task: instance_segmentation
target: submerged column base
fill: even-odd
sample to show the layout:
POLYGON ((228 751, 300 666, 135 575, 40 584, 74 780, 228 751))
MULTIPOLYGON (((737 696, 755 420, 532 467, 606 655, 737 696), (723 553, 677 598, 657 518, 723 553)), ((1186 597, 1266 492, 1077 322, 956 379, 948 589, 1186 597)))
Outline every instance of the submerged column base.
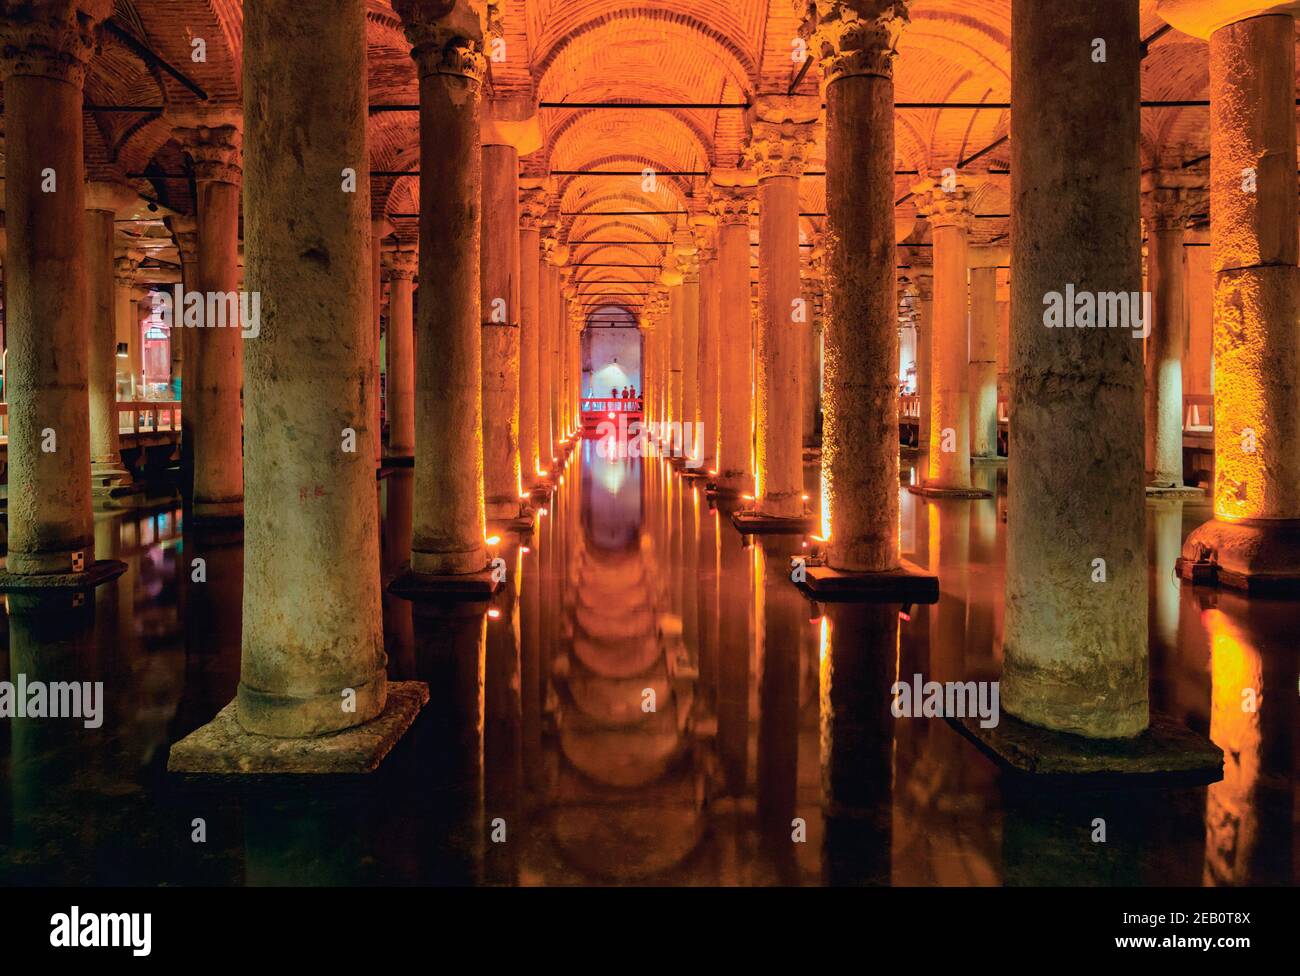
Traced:
POLYGON ((408 564, 388 586, 388 592, 396 596, 413 601, 486 601, 501 587, 490 568, 461 573, 431 573, 415 571, 408 564))
POLYGON ((941 487, 923 483, 919 484, 906 486, 908 491, 913 494, 929 497, 964 499, 980 499, 992 497, 992 491, 971 487, 941 487))
POLYGON ((125 563, 117 560, 97 560, 82 571, 70 571, 39 573, 12 572, 8 568, 0 569, 0 593, 37 593, 61 591, 82 591, 92 589, 123 574, 127 568, 125 563))
POLYGON ((838 570, 825 566, 807 566, 805 582, 794 584, 819 602, 867 602, 872 603, 891 602, 933 604, 939 601, 939 584, 937 576, 928 572, 907 560, 901 560, 898 568, 872 572, 855 572, 838 570))
POLYGON ((1147 484, 1144 490, 1147 498, 1170 499, 1198 499, 1207 497, 1204 489, 1197 486, 1153 484, 1147 484))
POLYGON ((172 746, 167 767, 171 774, 279 774, 304 775, 369 773, 375 770, 409 728, 430 697, 427 683, 419 681, 388 682, 386 706, 376 717, 361 725, 337 732, 306 738, 283 738, 247 732, 239 722, 237 700, 226 705, 209 724, 204 725, 172 746))
POLYGON ((788 516, 770 515, 754 509, 745 509, 731 513, 731 520, 736 529, 743 534, 806 534, 813 531, 818 525, 817 519, 810 514, 799 516, 788 516))
POLYGON ((1175 566, 1180 577, 1197 585, 1220 586, 1243 591, 1250 595, 1262 594, 1300 596, 1300 520, 1248 520, 1229 522, 1215 519, 1202 524, 1188 536, 1175 566))

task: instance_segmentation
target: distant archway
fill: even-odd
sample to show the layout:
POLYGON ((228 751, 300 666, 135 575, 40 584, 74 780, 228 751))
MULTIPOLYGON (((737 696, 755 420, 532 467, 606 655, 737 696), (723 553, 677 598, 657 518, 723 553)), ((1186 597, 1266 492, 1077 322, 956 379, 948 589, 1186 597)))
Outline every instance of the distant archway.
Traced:
POLYGON ((640 395, 643 391, 642 363, 643 359, 642 336, 635 316, 626 306, 615 304, 596 306, 588 315, 581 342, 583 371, 583 397, 602 397, 619 396, 624 389, 633 389, 640 395))

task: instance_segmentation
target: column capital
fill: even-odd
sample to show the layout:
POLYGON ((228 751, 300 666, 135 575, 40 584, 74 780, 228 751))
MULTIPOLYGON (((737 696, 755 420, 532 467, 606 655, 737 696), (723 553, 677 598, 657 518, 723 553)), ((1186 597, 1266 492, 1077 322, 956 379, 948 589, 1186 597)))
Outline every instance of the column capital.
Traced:
POLYGON ((532 178, 522 178, 519 184, 519 216, 521 229, 531 229, 540 232, 547 216, 549 208, 549 198, 545 181, 532 178))
POLYGON ((173 135, 193 164, 196 180, 239 184, 242 173, 242 140, 243 120, 241 107, 232 105, 205 106, 181 106, 167 111, 166 116, 173 126, 173 135))
POLYGON ((908 20, 908 0, 795 0, 795 11, 804 18, 800 33, 811 40, 811 53, 819 59, 825 86, 846 76, 875 76, 892 78, 897 41, 908 20))
POLYGON ((381 248, 381 263, 391 279, 403 279, 410 280, 414 278, 418 272, 418 248, 414 244, 397 241, 385 241, 381 248))
POLYGON ((190 215, 176 215, 166 218, 165 223, 175 240, 182 263, 191 263, 197 261, 198 248, 197 239, 197 218, 190 215))
POLYGON ((382 240, 395 232, 395 228, 387 218, 381 216, 372 218, 371 225, 372 237, 382 240))
POLYGON ((504 96, 486 100, 480 120, 480 136, 482 145, 507 145, 515 148, 520 156, 528 155, 541 148, 544 142, 536 102, 529 96, 504 96))
POLYGON ((969 185, 958 182, 947 187, 943 182, 927 178, 914 185, 912 191, 917 202, 917 210, 930 224, 932 228, 953 226, 969 230, 973 223, 973 212, 971 206, 969 185))
POLYGON ((85 68, 96 48, 96 28, 112 11, 112 0, 20 0, 7 4, 0 22, 0 78, 7 79, 13 76, 34 76, 70 82, 79 87, 83 87, 85 68))
POLYGON ((1170 25, 1182 32, 1206 41, 1218 29, 1248 18, 1269 14, 1280 14, 1300 16, 1300 3, 1293 0, 1157 0, 1156 13, 1170 25))
POLYGON ((1165 231, 1182 229, 1188 219, 1198 208, 1207 205, 1207 193, 1202 176, 1181 170, 1156 170, 1143 174, 1141 207, 1142 217, 1147 222, 1149 229, 1165 231))
POLYGON ((1010 248, 1005 246, 987 245, 976 245, 970 247, 968 253, 968 269, 995 269, 1000 266, 1010 264, 1010 248))
POLYGON ((751 134, 744 150, 745 161, 752 166, 759 180, 780 176, 797 177, 802 175, 815 140, 812 123, 802 122, 753 120, 751 127, 751 134))
POLYGON ((716 219, 719 226, 742 224, 748 226, 750 217, 756 206, 754 187, 742 185, 723 185, 713 184, 710 189, 709 198, 709 211, 716 219))
POLYGON ((108 181, 87 181, 85 187, 85 210, 110 212, 116 215, 130 211, 139 199, 138 193, 126 184, 108 181))
POLYGON ((140 264, 145 256, 145 251, 136 249, 117 250, 114 260, 114 274, 115 284, 120 287, 133 287, 136 283, 140 264))
POLYGON ((420 76, 443 75, 463 77, 477 88, 481 83, 486 72, 485 42, 501 30, 497 0, 392 0, 394 10, 400 18, 420 76))

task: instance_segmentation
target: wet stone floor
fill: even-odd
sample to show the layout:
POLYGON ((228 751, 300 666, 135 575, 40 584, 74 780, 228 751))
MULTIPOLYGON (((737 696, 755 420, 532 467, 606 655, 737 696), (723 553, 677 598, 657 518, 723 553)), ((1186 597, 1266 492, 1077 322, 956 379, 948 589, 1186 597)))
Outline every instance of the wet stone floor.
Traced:
MULTIPOLYGON (((1000 670, 1006 469, 979 468, 974 476, 996 496, 984 501, 927 500, 900 491, 904 556, 939 573, 942 599, 933 607, 814 605, 789 582, 790 557, 803 551, 800 536, 742 537, 693 483, 657 459, 606 459, 587 441, 571 457, 562 483, 530 536, 502 538, 509 582, 489 608, 417 605, 385 595, 384 623, 391 678, 427 681, 432 697, 412 729, 375 775, 332 781, 180 780, 165 773, 168 745, 206 722, 233 697, 239 676, 242 552, 239 541, 186 533, 178 509, 98 518, 98 554, 126 561, 128 573, 97 590, 83 611, 41 615, 7 609, 0 679, 104 681, 103 724, 35 718, 0 719, 0 884, 605 884, 1185 885, 1292 884, 1298 880, 1296 773, 1300 613, 1296 605, 1181 587, 1172 571, 1181 540, 1209 509, 1181 502, 1148 505, 1152 705, 1219 743, 1227 755, 1224 780, 1207 787, 1067 792, 1019 787, 941 719, 892 717, 890 687, 899 678, 995 680, 1000 670), (1241 708, 1243 688, 1259 691, 1257 711, 1241 708), (191 581, 193 558, 205 560, 206 582, 191 581), (1106 821, 1106 843, 1093 842, 1096 819, 1106 821)), ((399 469, 378 482, 386 581, 408 556, 412 506, 411 473, 399 469)))

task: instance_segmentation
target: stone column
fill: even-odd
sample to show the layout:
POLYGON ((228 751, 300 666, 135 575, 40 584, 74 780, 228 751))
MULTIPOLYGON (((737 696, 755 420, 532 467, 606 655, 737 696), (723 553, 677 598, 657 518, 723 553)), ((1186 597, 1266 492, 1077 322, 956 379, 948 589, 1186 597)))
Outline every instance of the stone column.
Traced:
POLYGON ((560 269, 561 282, 556 321, 555 345, 552 363, 552 380, 555 393, 555 423, 556 435, 567 455, 568 446, 567 442, 573 431, 571 402, 569 398, 571 383, 568 337, 571 326, 571 309, 577 294, 576 288, 572 283, 573 267, 565 266, 560 269))
POLYGON ((541 180, 527 180, 521 186, 519 198, 520 322, 520 405, 519 412, 520 460, 523 484, 532 487, 545 478, 544 467, 541 463, 539 409, 539 376, 541 361, 541 255, 540 230, 547 208, 547 195, 541 180))
POLYGON ((1006 711, 1030 724, 1098 739, 1135 736, 1148 726, 1147 571, 1142 484, 1142 344, 1132 328, 1050 328, 1053 305, 1064 294, 1142 291, 1139 214, 1139 0, 1112 0, 1069 8, 1017 0, 1012 11, 1012 89, 1016 91, 1017 137, 1012 143, 1012 333, 1006 601, 1002 703, 1006 711), (1106 70, 1099 73, 1091 55, 1097 37, 1106 39, 1106 70), (1089 132, 1088 151, 1080 151, 1076 134, 1089 132))
MULTIPOLYGON (((117 401, 117 293, 114 218, 137 198, 135 192, 121 183, 90 182, 86 184, 86 249, 89 308, 89 388, 91 490, 98 495, 111 488, 131 484, 132 478, 121 459, 117 401)), ((129 312, 130 278, 126 283, 129 312)))
POLYGON ((94 551, 90 472, 88 373, 89 331, 84 227, 85 191, 83 161, 82 100, 85 65, 93 50, 95 26, 112 11, 107 0, 41 3, 39 10, 9 4, 0 22, 0 67, 4 88, 7 252, 5 278, 8 353, 5 394, 9 405, 7 566, 0 579, 64 576, 93 569, 94 551))
POLYGON ((894 169, 893 49, 907 18, 905 3, 870 0, 864 3, 809 4, 814 49, 821 57, 826 107, 827 293, 824 394, 822 535, 829 538, 826 555, 829 568, 840 571, 882 573, 899 571, 898 402, 896 372, 898 345, 893 199, 894 169))
POLYGON ((484 534, 479 234, 481 165, 480 132, 480 88, 485 68, 482 31, 478 15, 459 2, 449 16, 442 7, 423 0, 398 0, 394 8, 402 19, 420 80, 420 280, 440 283, 437 299, 420 301, 416 326, 416 424, 415 499, 411 569, 417 577, 486 573, 484 534))
POLYGON ((1215 475, 1214 519, 1193 531, 1184 544, 1179 571, 1187 577, 1256 592, 1300 592, 1300 346, 1295 339, 1300 290, 1294 88, 1295 66, 1293 5, 1279 5, 1260 17, 1262 4, 1240 0, 1212 5, 1166 1, 1157 5, 1161 15, 1181 30, 1210 39, 1211 259, 1215 275, 1214 298, 1215 475))
MULTIPOLYGON (((719 341, 718 324, 720 305, 717 273, 716 220, 707 214, 693 217, 699 269, 699 315, 696 384, 698 389, 697 414, 693 419, 701 425, 702 458, 699 469, 703 474, 716 470, 719 408, 719 341)), ((647 372, 643 369, 642 386, 646 383, 647 372)))
POLYGON ((971 456, 986 459, 997 459, 997 266, 1003 254, 1002 249, 972 248, 970 252, 970 353, 969 376, 971 427, 971 456))
POLYGON ((715 182, 711 189, 710 208, 718 223, 717 287, 719 295, 718 343, 719 349, 719 420, 717 473, 714 483, 719 491, 730 494, 747 493, 753 491, 751 341, 749 263, 749 222, 755 195, 754 188, 738 183, 723 185, 715 182))
MULTIPOLYGON (((248 110, 246 206, 248 286, 262 296, 263 328, 249 344, 246 364, 248 490, 245 535, 242 665, 236 717, 246 732, 291 738, 321 735, 362 724, 384 712, 387 697, 380 594, 372 412, 377 353, 372 314, 370 207, 368 184, 360 180, 355 192, 340 192, 340 169, 367 167, 367 95, 364 2, 339 0, 328 18, 296 0, 262 0, 245 10, 244 95, 248 110)), ((200 201, 200 265, 204 264, 204 202, 200 201)), ((209 248, 235 243, 228 229, 209 248)))
POLYGON ((386 408, 389 429, 388 454, 390 458, 413 458, 415 454, 415 364, 413 311, 414 278, 419 268, 418 248, 394 241, 392 246, 384 245, 383 263, 389 274, 390 292, 387 341, 385 350, 387 379, 385 388, 386 408))
MULTIPOLYGON (((384 239, 394 231, 393 224, 381 217, 372 219, 370 245, 372 302, 371 311, 376 344, 380 344, 382 337, 383 273, 383 253, 384 239)), ((391 387, 382 387, 378 370, 380 362, 376 359, 376 373, 373 379, 376 391, 383 388, 385 392, 383 398, 377 395, 373 398, 373 413, 372 424, 377 432, 382 432, 382 413, 387 410, 391 424, 391 387)), ((383 446, 381 434, 375 437, 376 453, 376 465, 382 463, 383 446)), ((391 373, 387 380, 391 384, 392 378, 391 373)))
POLYGON ((1148 289, 1152 297, 1151 332, 1147 340, 1145 397, 1147 494, 1200 494, 1198 489, 1187 489, 1183 483, 1183 357, 1187 331, 1185 298, 1184 223, 1190 214, 1187 181, 1182 172, 1158 171, 1144 175, 1143 206, 1148 235, 1148 289))
MULTIPOLYGON (((699 405, 698 368, 700 296, 700 270, 697 252, 694 242, 691 237, 685 245, 679 245, 675 255, 682 282, 680 288, 679 303, 681 346, 681 410, 680 419, 683 424, 697 422, 699 405)), ((688 442, 684 435, 683 444, 688 442)))
POLYGON ((933 239, 934 285, 931 381, 930 444, 927 479, 920 485, 909 489, 924 495, 971 498, 988 497, 988 492, 972 488, 970 477, 970 430, 968 298, 968 232, 973 219, 968 204, 968 188, 962 185, 948 186, 927 181, 915 188, 919 209, 929 220, 933 239))
POLYGON ((803 333, 801 356, 801 385, 803 448, 816 450, 820 443, 817 427, 821 404, 823 316, 821 310, 821 296, 824 283, 824 244, 819 235, 809 256, 803 288, 807 309, 808 321, 803 333))
MULTIPOLYGON (((198 248, 197 237, 197 221, 194 217, 182 215, 165 219, 174 237, 181 267, 181 282, 183 290, 190 290, 195 284, 198 248)), ((175 317, 169 332, 172 379, 172 397, 177 400, 183 400, 186 382, 192 363, 188 364, 185 353, 185 330, 175 317)), ((182 456, 188 456, 187 436, 184 432, 188 427, 188 415, 182 407, 182 456)), ((192 482, 188 476, 182 476, 187 485, 192 482)), ((187 471, 192 470, 183 461, 183 468, 187 471)))
POLYGON ((919 407, 918 428, 918 450, 928 451, 931 417, 933 325, 933 275, 922 271, 913 278, 917 289, 916 350, 916 383, 919 407))
POLYGON ((193 436, 193 518, 200 522, 237 522, 243 518, 243 486, 241 372, 243 348, 239 307, 238 243, 240 204, 242 117, 238 106, 184 108, 170 111, 176 137, 193 163, 197 191, 198 257, 194 289, 205 298, 201 327, 189 327, 183 310, 174 310, 174 320, 190 329, 186 337, 187 358, 192 360, 192 386, 186 392, 186 407, 193 436), (216 322, 207 320, 215 312, 216 322))
POLYGON ((538 318, 538 459, 540 468, 546 473, 544 478, 549 481, 556 457, 553 409, 553 389, 551 384, 552 350, 555 342, 557 285, 558 277, 554 264, 557 241, 551 232, 555 226, 544 226, 542 245, 542 258, 540 278, 540 296, 538 318))
MULTIPOLYGON (((667 404, 667 421, 681 423, 682 417, 683 391, 682 387, 683 335, 684 324, 683 315, 682 274, 674 267, 666 267, 659 279, 667 288, 667 337, 669 345, 668 354, 669 359, 666 390, 667 404)), ((675 256, 670 256, 667 261, 675 265, 675 256)))
POLYGON ((819 113, 818 98, 806 96, 763 96, 751 110, 751 138, 746 153, 758 180, 759 238, 759 315, 757 337, 755 409, 757 485, 755 509, 764 517, 797 518, 804 514, 803 491, 801 395, 801 334, 810 326, 799 277, 799 180, 812 144, 812 122, 819 113))

